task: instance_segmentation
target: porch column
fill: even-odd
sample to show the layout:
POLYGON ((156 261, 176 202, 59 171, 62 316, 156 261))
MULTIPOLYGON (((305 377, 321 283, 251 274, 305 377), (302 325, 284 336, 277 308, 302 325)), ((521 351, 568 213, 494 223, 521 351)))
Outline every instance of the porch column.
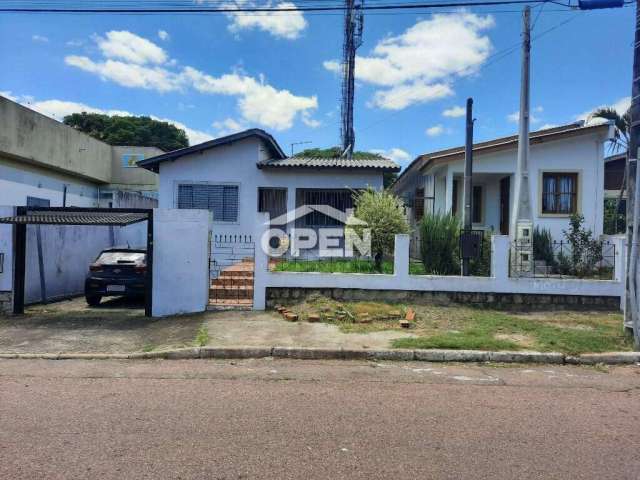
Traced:
POLYGON ((445 212, 449 213, 452 211, 453 203, 453 172, 451 168, 447 167, 446 180, 445 187, 446 185, 445 192, 445 212))

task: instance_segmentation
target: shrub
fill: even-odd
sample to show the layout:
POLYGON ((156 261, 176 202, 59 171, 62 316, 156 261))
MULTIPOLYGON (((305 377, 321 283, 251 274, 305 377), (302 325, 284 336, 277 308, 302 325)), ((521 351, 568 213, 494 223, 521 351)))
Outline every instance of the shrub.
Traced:
POLYGON ((461 226, 459 218, 448 214, 437 213, 424 216, 420 224, 421 242, 420 248, 421 258, 427 274, 450 275, 460 273, 460 264, 458 252, 459 246, 459 234, 461 226))
POLYGON ((593 238, 592 231, 583 227, 584 219, 583 215, 579 214, 573 214, 570 218, 570 225, 568 230, 563 230, 563 233, 569 244, 570 250, 569 256, 571 263, 571 274, 581 277, 591 274, 602 259, 602 247, 600 243, 593 238))
POLYGON ((605 234, 611 235, 625 233, 626 229, 626 215, 624 207, 625 205, 624 199, 620 204, 617 199, 610 198, 604 200, 604 221, 603 230, 605 234))
POLYGON ((550 231, 547 229, 536 226, 533 233, 533 248, 534 260, 545 261, 547 266, 556 267, 556 262, 553 245, 553 240, 550 231))
POLYGON ((491 237, 493 234, 493 230, 489 231, 485 231, 483 235, 482 242, 481 256, 470 260, 470 266, 469 271, 471 276, 483 276, 487 277, 490 276, 491 266, 491 237))
MULTIPOLYGON (((405 216, 403 202, 389 191, 379 191, 368 189, 355 194, 355 217, 366 222, 371 234, 371 249, 376 265, 376 270, 382 271, 382 261, 384 256, 393 253, 396 234, 408 234, 410 229, 405 216)), ((353 226, 353 230, 358 233, 364 227, 353 226)))

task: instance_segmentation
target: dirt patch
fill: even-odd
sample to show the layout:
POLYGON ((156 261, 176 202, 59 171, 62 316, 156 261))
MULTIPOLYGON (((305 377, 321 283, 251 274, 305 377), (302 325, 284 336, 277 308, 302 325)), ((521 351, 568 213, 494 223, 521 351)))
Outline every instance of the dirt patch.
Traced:
POLYGON ((504 340, 513 342, 521 346, 527 348, 532 348, 535 344, 535 340, 529 336, 522 334, 497 334, 493 336, 498 340, 504 340))

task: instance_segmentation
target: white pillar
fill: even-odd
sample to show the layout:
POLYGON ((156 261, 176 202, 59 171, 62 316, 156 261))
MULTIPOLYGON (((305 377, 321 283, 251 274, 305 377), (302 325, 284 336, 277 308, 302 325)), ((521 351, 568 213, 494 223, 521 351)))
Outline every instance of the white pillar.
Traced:
POLYGON ((509 261, 510 239, 509 235, 493 235, 491 239, 491 277, 498 279, 507 279, 509 276, 509 261))
POLYGON ((262 236, 269 228, 269 212, 258 212, 256 218, 254 236, 255 243, 254 250, 254 283, 253 310, 265 310, 266 306, 266 291, 268 271, 268 254, 263 250, 262 240, 262 236))
POLYGON ((450 213, 453 207, 453 173, 452 169, 448 167, 446 175, 445 192, 445 212, 450 213))
POLYGON ((394 251, 394 276, 400 278, 406 278, 409 273, 409 256, 410 236, 406 234, 395 234, 394 251))

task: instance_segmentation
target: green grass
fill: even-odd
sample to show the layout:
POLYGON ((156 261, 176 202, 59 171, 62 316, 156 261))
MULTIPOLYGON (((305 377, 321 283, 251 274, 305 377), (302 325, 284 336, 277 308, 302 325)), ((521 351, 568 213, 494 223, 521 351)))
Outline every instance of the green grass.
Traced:
MULTIPOLYGON (((382 261, 382 272, 375 271, 375 266, 373 260, 343 259, 325 259, 323 260, 307 260, 295 261, 285 260, 276 264, 275 271, 292 272, 310 272, 333 273, 374 273, 393 274, 393 261, 389 260, 382 261)), ((424 265, 418 262, 411 262, 409 266, 410 274, 419 275, 425 274, 424 265)))
MULTIPOLYGON (((577 321, 565 325, 537 319, 530 319, 494 311, 476 311, 463 323, 460 333, 447 332, 413 338, 395 339, 392 345, 397 348, 436 348, 498 350, 512 350, 529 349, 543 351, 556 351, 569 354, 630 350, 632 346, 631 339, 623 334, 619 322, 597 321, 588 318, 580 320, 579 314, 573 314, 577 321), (530 340, 528 345, 507 339, 496 338, 497 335, 516 335, 530 340)), ((553 319, 566 320, 565 312, 549 317, 553 319)))
POLYGON ((142 349, 143 352, 147 353, 152 351, 156 348, 155 347, 153 344, 145 344, 142 349))
POLYGON ((202 324, 198 330, 195 340, 195 341, 196 346, 205 346, 208 344, 209 340, 209 336, 208 329, 206 325, 207 324, 202 324))

